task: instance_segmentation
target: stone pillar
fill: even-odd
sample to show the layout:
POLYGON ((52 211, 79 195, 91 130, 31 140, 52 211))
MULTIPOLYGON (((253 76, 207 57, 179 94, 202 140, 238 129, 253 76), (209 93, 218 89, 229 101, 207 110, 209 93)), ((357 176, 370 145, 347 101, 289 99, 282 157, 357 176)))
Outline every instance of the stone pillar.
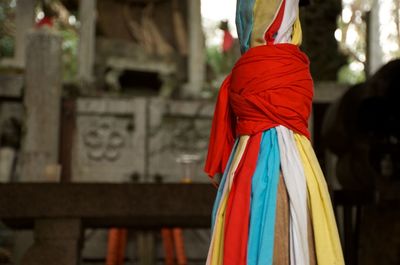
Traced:
POLYGON ((22 156, 21 181, 41 181, 58 180, 58 174, 59 168, 58 163, 59 127, 62 81, 61 40, 60 36, 48 29, 40 29, 29 33, 27 45, 27 56, 25 76, 25 85, 24 106, 26 111, 25 124, 25 133, 22 146, 22 156))
POLYGON ((25 254, 21 262, 21 265, 78 265, 79 263, 81 244, 81 231, 82 233, 81 222, 79 219, 42 219, 35 221, 34 236, 35 240, 33 245, 28 250, 25 254))
POLYGON ((25 67, 25 55, 26 39, 28 31, 33 27, 34 23, 34 17, 36 1, 34 0, 17 0, 16 11, 16 20, 15 53, 14 57, 16 66, 21 67, 25 67))
POLYGON ((143 231, 138 233, 137 237, 138 243, 137 241, 138 247, 138 264, 141 265, 152 265, 156 263, 155 258, 156 257, 155 242, 154 233, 151 231, 143 231))
POLYGON ((81 0, 79 7, 80 34, 79 38, 78 57, 78 76, 79 80, 83 86, 93 83, 93 72, 95 57, 95 44, 96 22, 96 0, 81 0))
POLYGON ((190 97, 198 97, 200 93, 204 83, 205 77, 205 48, 204 37, 202 29, 201 10, 201 0, 191 0, 186 3, 188 3, 188 7, 189 41, 189 47, 188 70, 189 82, 185 88, 184 96, 190 97))

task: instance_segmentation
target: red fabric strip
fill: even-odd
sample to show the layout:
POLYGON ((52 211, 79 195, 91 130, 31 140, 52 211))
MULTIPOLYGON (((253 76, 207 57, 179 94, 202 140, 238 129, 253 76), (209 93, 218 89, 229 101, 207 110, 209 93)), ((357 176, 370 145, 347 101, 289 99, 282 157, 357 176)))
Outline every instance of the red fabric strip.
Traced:
POLYGON ((255 170, 259 152, 262 132, 250 137, 247 144, 246 149, 237 169, 236 169, 234 181, 231 189, 229 193, 225 217, 224 248, 223 265, 246 265, 247 261, 247 248, 249 228, 251 191, 252 177, 255 170))
POLYGON ((205 165, 205 170, 211 178, 217 173, 223 173, 235 140, 235 117, 229 102, 229 90, 231 75, 229 75, 222 84, 220 89, 215 108, 210 136, 208 153, 205 165))
POLYGON ((231 73, 223 83, 216 103, 207 158, 205 166, 205 172, 212 177, 217 173, 223 172, 233 146, 234 138, 239 135, 251 135, 282 125, 309 138, 308 121, 311 110, 313 91, 313 83, 309 69, 309 61, 307 57, 296 45, 288 44, 278 44, 276 45, 265 45, 252 48, 242 56, 236 64, 231 73))

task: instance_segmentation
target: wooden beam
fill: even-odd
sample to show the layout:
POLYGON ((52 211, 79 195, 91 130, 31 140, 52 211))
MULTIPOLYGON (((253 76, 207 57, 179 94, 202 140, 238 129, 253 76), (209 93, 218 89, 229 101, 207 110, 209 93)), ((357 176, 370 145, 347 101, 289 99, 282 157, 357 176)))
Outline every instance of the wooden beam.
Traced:
POLYGON ((33 227, 34 219, 50 219, 65 218, 80 219, 85 227, 127 227, 157 229, 164 227, 209 227, 212 208, 216 193, 216 189, 210 184, 100 184, 79 183, 74 184, 68 183, 21 183, 17 184, 0 184, 0 218, 13 228, 26 228, 33 227))

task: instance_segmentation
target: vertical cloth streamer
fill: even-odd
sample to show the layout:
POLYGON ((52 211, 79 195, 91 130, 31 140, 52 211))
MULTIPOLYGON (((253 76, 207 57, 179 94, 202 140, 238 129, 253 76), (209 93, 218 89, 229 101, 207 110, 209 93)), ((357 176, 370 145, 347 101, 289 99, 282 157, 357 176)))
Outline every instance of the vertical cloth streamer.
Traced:
POLYGON ((237 169, 235 175, 231 189, 229 193, 226 209, 224 237, 224 242, 229 242, 229 244, 225 244, 223 250, 223 264, 228 265, 246 265, 247 261, 247 246, 249 231, 250 205, 251 188, 252 176, 255 169, 259 151, 262 133, 258 133, 250 138, 245 151, 237 169))
POLYGON ((253 25, 253 9, 255 0, 238 0, 237 2, 236 23, 237 31, 241 46, 241 52, 243 53, 249 49, 250 45, 250 39, 252 31, 253 25))
POLYGON ((294 134, 295 142, 301 158, 307 180, 308 194, 314 234, 316 252, 317 260, 317 264, 322 265, 340 265, 344 264, 344 260, 341 248, 339 237, 327 186, 321 169, 310 142, 303 135, 294 134))
POLYGON ((290 262, 292 265, 299 264, 310 264, 308 245, 308 241, 307 224, 308 220, 307 203, 307 193, 306 180, 302 166, 293 137, 293 133, 283 126, 279 126, 275 129, 278 131, 281 161, 282 165, 282 172, 288 193, 289 197, 290 205, 290 262))
POLYGON ((276 204, 279 176, 280 161, 277 134, 274 128, 263 133, 257 164, 252 180, 251 209, 248 249, 247 265, 255 265, 272 264, 273 259, 274 239, 274 234, 276 210, 276 204))

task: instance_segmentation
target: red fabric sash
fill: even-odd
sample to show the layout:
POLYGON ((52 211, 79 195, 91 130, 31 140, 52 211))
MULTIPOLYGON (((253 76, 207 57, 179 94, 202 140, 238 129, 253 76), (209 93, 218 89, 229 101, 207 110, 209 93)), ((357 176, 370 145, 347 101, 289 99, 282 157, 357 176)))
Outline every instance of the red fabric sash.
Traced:
POLYGON ((256 168, 262 135, 262 133, 258 133, 250 138, 249 140, 242 158, 236 170, 236 175, 229 193, 226 207, 224 231, 223 265, 247 265, 247 249, 249 232, 251 196, 252 177, 256 168))
POLYGON ((222 84, 218 97, 213 118, 208 151, 205 167, 205 171, 211 178, 217 173, 223 173, 231 151, 236 136, 243 135, 253 135, 277 126, 282 125, 309 138, 308 121, 311 109, 313 93, 313 82, 309 70, 309 61, 307 57, 296 45, 288 44, 258 46, 250 49, 238 60, 231 73, 222 84))

